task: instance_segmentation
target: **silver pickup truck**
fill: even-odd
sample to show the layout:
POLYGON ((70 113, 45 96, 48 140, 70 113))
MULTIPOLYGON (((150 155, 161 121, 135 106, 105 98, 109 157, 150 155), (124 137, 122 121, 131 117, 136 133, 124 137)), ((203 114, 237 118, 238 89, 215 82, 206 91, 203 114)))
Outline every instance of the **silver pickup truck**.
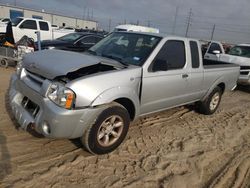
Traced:
POLYGON ((53 50, 46 50, 27 55, 17 69, 17 73, 12 76, 10 83, 9 97, 13 113, 21 127, 26 130, 30 128, 49 138, 81 138, 82 143, 91 153, 100 154, 111 152, 121 144, 127 134, 130 122, 141 116, 161 111, 167 109, 191 103, 196 104, 199 111, 204 114, 213 114, 219 106, 222 94, 226 91, 235 89, 240 67, 232 64, 219 63, 215 64, 209 60, 203 61, 199 41, 187 38, 164 36, 157 34, 153 34, 126 32, 114 32, 98 43, 87 52, 81 54, 72 52, 53 50))

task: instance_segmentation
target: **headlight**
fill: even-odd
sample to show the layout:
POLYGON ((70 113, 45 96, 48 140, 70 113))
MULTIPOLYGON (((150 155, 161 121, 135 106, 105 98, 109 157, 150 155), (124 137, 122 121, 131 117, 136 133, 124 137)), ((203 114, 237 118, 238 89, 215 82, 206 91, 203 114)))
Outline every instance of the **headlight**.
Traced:
POLYGON ((52 83, 47 94, 48 98, 55 103, 60 106, 67 109, 71 109, 73 106, 75 99, 75 93, 70 89, 63 86, 62 84, 58 83, 52 83))
POLYGON ((50 46, 46 49, 50 49, 48 50, 53 49, 56 47, 52 46, 50 46))
POLYGON ((20 63, 17 63, 16 68, 16 73, 19 77, 20 76, 22 69, 22 62, 18 62, 20 63))

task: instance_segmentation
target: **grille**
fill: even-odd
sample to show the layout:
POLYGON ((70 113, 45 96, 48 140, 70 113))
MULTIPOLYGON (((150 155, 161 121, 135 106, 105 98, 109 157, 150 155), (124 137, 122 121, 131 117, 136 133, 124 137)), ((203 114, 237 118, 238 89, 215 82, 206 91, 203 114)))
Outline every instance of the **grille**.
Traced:
POLYGON ((30 72, 31 71, 25 70, 26 72, 27 77, 33 81, 41 85, 42 85, 42 84, 45 79, 45 78, 38 75, 30 72))
POLYGON ((245 70, 249 69, 250 71, 250 66, 241 66, 240 68, 241 70, 245 70))
POLYGON ((240 72, 240 75, 248 75, 250 73, 247 71, 245 72, 240 72))
POLYGON ((40 109, 40 107, 29 99, 28 97, 24 97, 21 104, 22 104, 23 107, 35 118, 37 115, 40 109))

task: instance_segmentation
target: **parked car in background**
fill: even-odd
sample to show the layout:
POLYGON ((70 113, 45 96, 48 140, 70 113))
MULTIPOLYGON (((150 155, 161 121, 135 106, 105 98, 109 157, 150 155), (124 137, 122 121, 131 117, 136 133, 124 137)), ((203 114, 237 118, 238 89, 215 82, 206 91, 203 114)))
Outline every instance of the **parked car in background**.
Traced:
MULTIPOLYGON (((76 32, 74 33, 68 34, 54 40, 47 40, 41 41, 41 48, 42 50, 47 49, 54 49, 54 48, 63 50, 72 51, 76 51, 80 52, 84 51, 88 49, 98 42, 102 39, 105 38, 101 35, 94 34, 90 33, 80 32, 76 32)), ((36 51, 38 48, 38 47, 36 47, 36 51)), ((37 46, 37 42, 36 45, 37 46)))
POLYGON ((110 33, 104 30, 98 30, 84 29, 80 28, 82 29, 75 29, 76 32, 82 32, 89 33, 98 34, 104 36, 106 36, 110 33))
POLYGON ((212 42, 209 42, 206 50, 204 55, 204 59, 212 60, 217 61, 218 59, 218 54, 225 54, 225 51, 221 42, 214 41, 210 41, 212 42))
POLYGON ((64 52, 59 50, 44 50, 30 54, 24 57, 23 62, 17 69, 17 73, 12 76, 10 83, 9 97, 12 111, 21 127, 26 130, 30 128, 49 138, 80 138, 86 149, 95 154, 102 154, 110 152, 117 148, 124 140, 128 131, 130 122, 141 116, 188 104, 195 104, 201 113, 208 115, 216 111, 220 103, 222 94, 235 88, 239 72, 239 66, 217 62, 215 67, 213 61, 209 60, 202 61, 200 44, 198 40, 186 38, 166 36, 150 33, 114 32, 95 45, 85 53, 64 52))
POLYGON ((63 27, 59 29, 63 30, 72 31, 73 31, 74 33, 75 29, 74 27, 63 27))
MULTIPOLYGON (((16 42, 20 40, 24 35, 28 36, 29 38, 33 38, 36 42, 37 38, 36 32, 39 31, 41 35, 41 40, 45 40, 57 38, 72 32, 73 31, 65 31, 65 30, 62 32, 56 30, 52 30, 51 23, 47 21, 39 19, 29 18, 19 17, 12 20, 12 25, 13 35, 16 42)), ((6 31, 6 25, 4 26, 0 26, 0 33, 5 33, 6 31)))
POLYGON ((240 66, 240 73, 238 81, 239 84, 246 85, 250 85, 250 44, 240 44, 235 46, 231 48, 227 54, 225 52, 223 47, 221 43, 217 42, 211 42, 211 43, 204 57, 206 59, 218 61, 222 61, 236 64, 240 66))

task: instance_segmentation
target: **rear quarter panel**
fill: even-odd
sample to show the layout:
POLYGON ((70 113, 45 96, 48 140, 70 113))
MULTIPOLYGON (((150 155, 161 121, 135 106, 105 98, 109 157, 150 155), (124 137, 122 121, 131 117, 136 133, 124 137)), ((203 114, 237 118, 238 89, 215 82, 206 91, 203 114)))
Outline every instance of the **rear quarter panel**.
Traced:
POLYGON ((203 89, 207 89, 207 92, 203 99, 207 97, 207 95, 209 95, 213 89, 221 83, 224 83, 225 85, 225 91, 227 91, 231 90, 237 85, 237 81, 239 74, 240 67, 236 66, 221 68, 216 68, 216 66, 205 66, 204 71, 204 80, 203 89))

